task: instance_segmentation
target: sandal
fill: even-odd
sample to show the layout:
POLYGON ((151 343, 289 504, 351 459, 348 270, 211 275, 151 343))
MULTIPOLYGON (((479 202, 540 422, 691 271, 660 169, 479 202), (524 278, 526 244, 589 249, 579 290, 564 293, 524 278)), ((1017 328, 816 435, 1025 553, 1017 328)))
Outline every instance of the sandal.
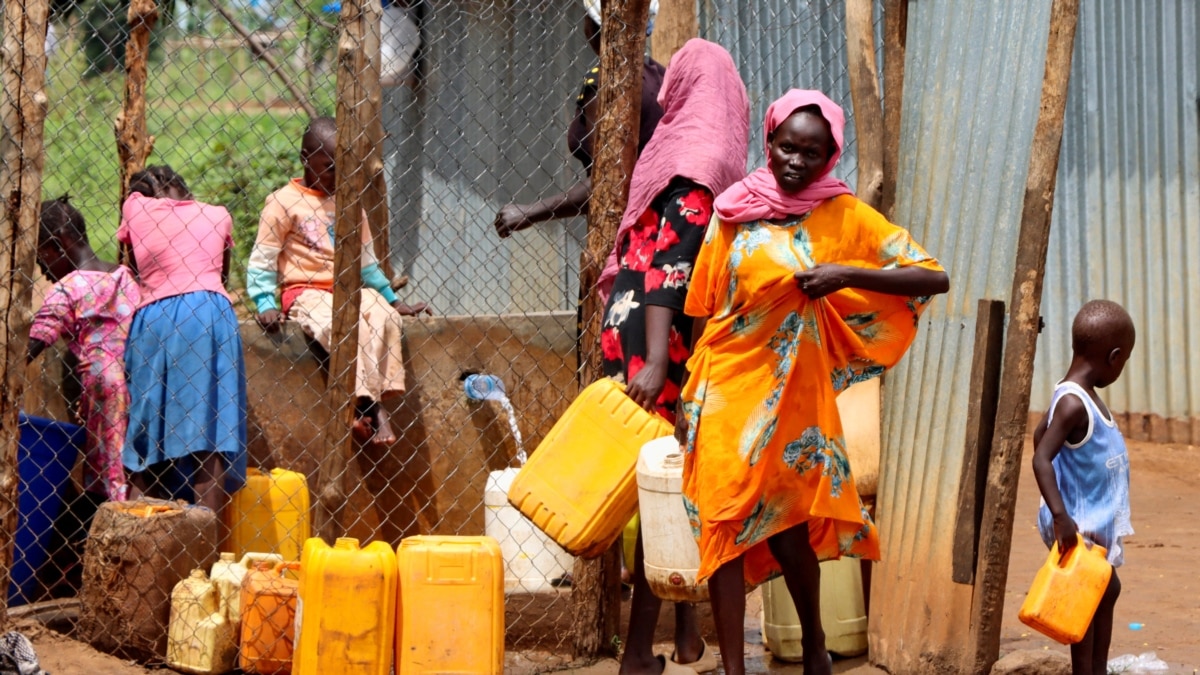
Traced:
POLYGON ((717 657, 704 641, 702 641, 702 648, 700 656, 696 661, 685 664, 678 664, 675 653, 671 653, 670 661, 687 668, 696 673, 707 673, 717 670, 719 664, 717 657))
POLYGON ((668 659, 663 655, 658 655, 657 658, 663 665, 662 675, 694 675, 695 671, 691 669, 688 665, 681 665, 677 663, 672 659, 668 659))

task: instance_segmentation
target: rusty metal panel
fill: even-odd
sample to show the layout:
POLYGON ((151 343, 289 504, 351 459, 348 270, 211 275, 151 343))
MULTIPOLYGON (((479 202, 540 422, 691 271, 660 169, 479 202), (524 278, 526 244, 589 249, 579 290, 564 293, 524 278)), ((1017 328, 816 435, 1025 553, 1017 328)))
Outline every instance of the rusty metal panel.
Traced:
POLYGON ((1044 410, 1054 383, 1066 372, 1071 357, 1070 324, 1075 311, 1090 298, 1106 298, 1122 303, 1132 315, 1138 329, 1138 341, 1123 377, 1104 393, 1113 412, 1130 414, 1123 419, 1126 434, 1183 442, 1200 442, 1193 420, 1200 416, 1200 283, 1194 258, 1200 250, 1200 137, 1197 110, 1200 81, 1200 13, 1192 0, 1134 3, 1111 0, 1092 0, 1082 3, 1059 170, 1043 306, 1047 327, 1039 344, 1032 401, 1034 410, 1044 410))
POLYGON ((977 302, 981 298, 1009 299, 1023 194, 1042 81, 1050 2, 1026 0, 1001 3, 966 3, 937 0, 910 3, 896 219, 945 264, 953 282, 950 294, 935 301, 921 320, 921 331, 907 358, 885 380, 883 451, 878 502, 883 558, 874 575, 870 642, 872 658, 894 673, 957 672, 969 619, 972 587, 951 582, 954 518, 964 447, 968 388, 977 302))

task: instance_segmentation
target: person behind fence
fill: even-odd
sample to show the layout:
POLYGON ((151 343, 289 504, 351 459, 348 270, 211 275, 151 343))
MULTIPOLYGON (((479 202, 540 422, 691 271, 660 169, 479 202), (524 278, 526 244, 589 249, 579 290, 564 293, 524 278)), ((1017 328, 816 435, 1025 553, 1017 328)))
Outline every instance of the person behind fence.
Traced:
MULTIPOLYGON (((508 203, 500 209, 494 221, 494 227, 502 238, 541 222, 580 215, 586 213, 591 190, 590 174, 593 161, 593 143, 595 126, 599 117, 599 66, 595 66, 587 74, 576 100, 574 116, 568 130, 568 149, 580 163, 588 176, 574 184, 563 193, 552 195, 530 204, 508 203)), ((657 100, 665 74, 665 67, 647 56, 643 64, 638 148, 639 154, 650 141, 663 112, 657 100)), ((598 55, 600 50, 601 9, 599 0, 584 0, 583 33, 591 49, 598 55)), ((647 35, 651 34, 658 4, 657 0, 651 0, 647 35)))
MULTIPOLYGON (((630 194, 613 250, 598 280, 600 295, 607 299, 601 336, 604 374, 627 384, 626 392, 637 404, 673 422, 691 340, 693 320, 682 312, 694 261, 712 214, 713 197, 741 177, 745 169, 749 134, 749 100, 731 56, 720 45, 694 38, 672 57, 659 97, 664 113, 658 128, 636 164, 631 181, 630 194)), ((717 669, 716 658, 701 638, 694 605, 676 602, 676 650, 670 660, 653 655, 653 640, 661 603, 646 582, 641 535, 639 531, 635 552, 630 620, 621 673, 704 672, 717 669)))
POLYGON ((61 337, 67 340, 68 347, 78 360, 78 372, 82 387, 78 414, 86 430, 83 471, 83 488, 107 501, 124 501, 129 491, 121 454, 126 434, 129 399, 125 373, 125 351, 131 323, 140 300, 140 290, 129 268, 99 259, 89 244, 84 217, 64 196, 42 202, 37 245, 37 259, 42 272, 54 285, 47 293, 30 326, 26 362, 30 363, 61 337))
POLYGON ((878 533, 861 502, 851 474, 835 397, 850 384, 875 377, 900 359, 915 336, 919 314, 934 294, 946 292, 950 282, 939 264, 902 229, 853 196, 846 184, 829 175, 843 151, 843 110, 818 91, 792 90, 769 106, 764 125, 768 163, 722 193, 714 202, 715 215, 699 252, 684 312, 705 322, 688 365, 690 375, 682 393, 686 444, 683 484, 685 506, 701 551, 698 581, 708 581, 724 669, 730 675, 744 673, 743 630, 746 590, 782 573, 799 614, 805 674, 832 672, 820 616, 820 561, 848 556, 878 559, 878 533))
POLYGON ((131 327, 125 358, 131 399, 129 426, 123 456, 125 466, 131 473, 132 493, 167 499, 180 499, 207 507, 218 513, 245 481, 247 458, 247 396, 243 350, 238 321, 226 289, 233 243, 231 216, 225 208, 196 201, 181 176, 167 166, 153 166, 132 175, 117 238, 140 282, 142 298, 131 327))
MULTIPOLYGON (((335 172, 336 121, 329 116, 313 119, 302 137, 300 156, 305 173, 267 197, 260 219, 257 237, 248 262, 247 289, 256 306, 258 323, 269 332, 277 331, 285 317, 296 321, 304 332, 329 352, 333 319, 335 172)), ((353 431, 359 441, 389 445, 397 440, 386 407, 381 403, 405 393, 405 375, 402 354, 402 316, 429 312, 426 303, 407 304, 398 299, 378 263, 364 214, 362 226, 361 298, 356 367, 356 420, 353 431)))
POLYGON ((1071 646, 1073 675, 1106 674, 1112 631, 1114 606, 1122 588, 1115 569, 1124 563, 1123 538, 1134 534, 1130 519, 1129 484, 1129 460, 1124 440, 1111 412, 1095 391, 1118 380, 1135 344, 1135 329, 1132 319, 1120 304, 1098 299, 1085 304, 1076 315, 1072 328, 1072 361, 1064 378, 1056 385, 1049 409, 1034 431, 1033 470, 1042 498, 1038 514, 1038 530, 1048 548, 1056 542, 1063 557, 1076 545, 1078 533, 1088 545, 1103 545, 1114 571, 1083 640, 1071 646))

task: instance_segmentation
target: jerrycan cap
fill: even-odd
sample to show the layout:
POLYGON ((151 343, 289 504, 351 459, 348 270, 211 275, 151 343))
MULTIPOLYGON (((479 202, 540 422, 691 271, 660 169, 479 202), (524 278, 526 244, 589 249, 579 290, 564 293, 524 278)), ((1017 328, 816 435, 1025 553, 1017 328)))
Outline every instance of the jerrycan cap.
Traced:
POLYGON ((219 555, 219 560, 225 562, 232 562, 236 561, 235 554, 231 552, 221 552, 219 555))
POLYGON ((190 574, 190 579, 205 580, 209 579, 207 575, 203 569, 198 568, 192 570, 190 574))
POLYGON ((357 538, 347 537, 338 537, 333 548, 340 550, 360 550, 360 542, 357 538))

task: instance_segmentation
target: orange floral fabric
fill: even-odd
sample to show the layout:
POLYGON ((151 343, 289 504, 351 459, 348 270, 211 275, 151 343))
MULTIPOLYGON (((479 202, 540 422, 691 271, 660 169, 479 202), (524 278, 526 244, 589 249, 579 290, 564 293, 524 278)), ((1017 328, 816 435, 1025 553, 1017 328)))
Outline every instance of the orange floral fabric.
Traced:
POLYGON ((907 233, 851 195, 826 200, 807 214, 780 224, 767 222, 729 223, 713 218, 699 254, 685 306, 686 314, 709 318, 688 365, 691 374, 683 393, 683 410, 689 422, 683 486, 685 505, 701 550, 700 580, 705 580, 724 564, 744 555, 746 583, 756 586, 780 572, 766 545, 769 537, 807 521, 812 545, 820 560, 850 556, 879 559, 878 531, 864 510, 851 475, 835 395, 851 384, 877 376, 900 360, 915 336, 919 314, 929 300, 848 289, 812 301, 798 289, 793 273, 820 263, 837 263, 881 270, 915 265, 940 271, 941 267, 907 233))

